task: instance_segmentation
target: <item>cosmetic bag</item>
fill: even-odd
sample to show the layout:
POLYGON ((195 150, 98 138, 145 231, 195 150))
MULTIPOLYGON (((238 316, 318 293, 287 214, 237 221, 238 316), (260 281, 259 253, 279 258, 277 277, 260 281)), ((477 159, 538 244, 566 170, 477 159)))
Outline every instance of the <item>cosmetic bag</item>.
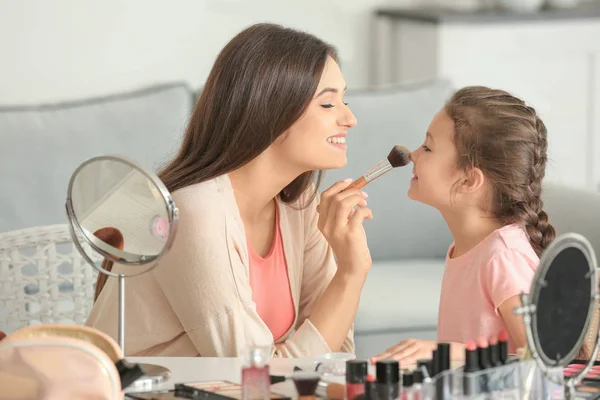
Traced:
POLYGON ((115 400, 124 398, 119 368, 123 358, 122 352, 114 340, 105 334, 91 327, 54 324, 46 324, 23 328, 7 336, 0 340, 0 400, 22 400, 29 399, 56 400, 74 399, 115 400))

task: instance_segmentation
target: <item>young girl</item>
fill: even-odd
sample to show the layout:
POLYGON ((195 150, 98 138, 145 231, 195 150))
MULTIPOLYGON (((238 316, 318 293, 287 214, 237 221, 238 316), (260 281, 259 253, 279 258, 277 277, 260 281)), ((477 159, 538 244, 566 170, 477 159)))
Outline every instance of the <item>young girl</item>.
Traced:
MULTIPOLYGON (((464 358, 464 343, 470 340, 488 339, 504 330, 509 334, 509 351, 513 352, 527 343, 521 315, 514 315, 513 309, 521 305, 520 292, 528 293, 541 253, 555 237, 555 231, 543 209, 541 197, 547 157, 547 130, 535 110, 507 92, 483 87, 466 87, 456 92, 431 122, 423 145, 410 155, 415 166, 408 194, 410 198, 437 208, 446 220, 454 240, 447 253, 438 317, 438 341, 452 343, 452 359, 464 358)), ((437 344, 433 341, 408 339, 373 359, 392 358, 409 363, 421 358, 428 358, 437 344)))

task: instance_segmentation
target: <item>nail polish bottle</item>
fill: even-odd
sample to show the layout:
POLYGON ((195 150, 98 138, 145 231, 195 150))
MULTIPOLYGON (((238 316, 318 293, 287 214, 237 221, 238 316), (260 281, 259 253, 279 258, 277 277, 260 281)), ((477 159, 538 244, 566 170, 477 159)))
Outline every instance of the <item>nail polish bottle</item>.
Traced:
POLYGON ((394 360, 381 360, 376 363, 376 370, 377 388, 378 400, 397 400, 399 395, 400 370, 398 361, 394 360))
POLYGON ((345 396, 345 400, 352 400, 357 396, 364 393, 365 389, 365 382, 368 370, 368 366, 367 361, 359 360, 348 360, 346 363, 346 373, 345 396))
POLYGON ((421 369, 416 368, 413 372, 412 400, 421 400, 422 398, 422 393, 421 391, 423 386, 424 378, 424 374, 422 369, 421 369))
POLYGON ((412 397, 411 393, 411 389, 413 386, 414 381, 414 377, 412 372, 405 372, 402 376, 402 392, 401 399, 404 400, 410 400, 412 397))
POLYGON ((266 347, 253 347, 248 350, 242 369, 242 400, 268 400, 270 397, 270 378, 268 360, 270 350, 266 347))

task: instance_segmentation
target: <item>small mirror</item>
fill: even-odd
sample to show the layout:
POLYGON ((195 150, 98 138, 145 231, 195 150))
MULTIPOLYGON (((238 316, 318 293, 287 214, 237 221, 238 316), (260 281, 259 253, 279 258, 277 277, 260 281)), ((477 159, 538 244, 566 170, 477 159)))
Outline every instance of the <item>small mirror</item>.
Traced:
POLYGON ((597 263, 594 251, 590 243, 581 235, 570 233, 556 238, 543 253, 531 287, 529 295, 522 294, 523 307, 515 311, 523 314, 529 350, 546 376, 557 384, 564 384, 567 397, 574 392, 574 387, 591 367, 598 351, 598 340, 594 349, 590 362, 579 374, 559 383, 555 381, 555 375, 547 373, 550 367, 566 367, 575 357, 584 343, 594 312, 598 296, 597 263))
MULTIPOLYGON (((84 259, 101 273, 118 278, 118 310, 114 310, 118 317, 118 344, 125 355, 125 278, 145 273, 157 266, 159 260, 170 248, 175 237, 178 217, 178 211, 167 189, 156 175, 147 171, 132 160, 116 156, 98 156, 85 161, 74 171, 69 182, 66 203, 66 211, 74 244, 84 259), (110 268, 96 264, 84 249, 84 243, 101 256, 115 264, 110 268)), ((133 383, 135 388, 149 388, 166 380, 170 375, 169 369, 155 365, 143 364, 139 366, 144 376, 133 383)))
POLYGON ((117 272, 104 270, 100 272, 114 276, 121 274, 131 276, 146 272, 155 265, 157 260, 170 248, 176 226, 176 209, 167 190, 156 176, 147 172, 132 161, 120 157, 110 156, 100 156, 88 160, 79 166, 72 176, 68 187, 67 202, 67 214, 71 225, 79 240, 83 240, 104 257, 119 264, 128 266, 117 272))

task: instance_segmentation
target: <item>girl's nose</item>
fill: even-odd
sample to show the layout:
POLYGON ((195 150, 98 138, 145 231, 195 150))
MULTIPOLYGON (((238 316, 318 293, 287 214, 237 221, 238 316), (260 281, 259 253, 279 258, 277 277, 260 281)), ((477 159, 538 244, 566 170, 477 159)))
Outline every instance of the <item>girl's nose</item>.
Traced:
POLYGON ((415 163, 418 157, 418 150, 420 149, 416 149, 410 153, 409 158, 413 163, 415 163))

